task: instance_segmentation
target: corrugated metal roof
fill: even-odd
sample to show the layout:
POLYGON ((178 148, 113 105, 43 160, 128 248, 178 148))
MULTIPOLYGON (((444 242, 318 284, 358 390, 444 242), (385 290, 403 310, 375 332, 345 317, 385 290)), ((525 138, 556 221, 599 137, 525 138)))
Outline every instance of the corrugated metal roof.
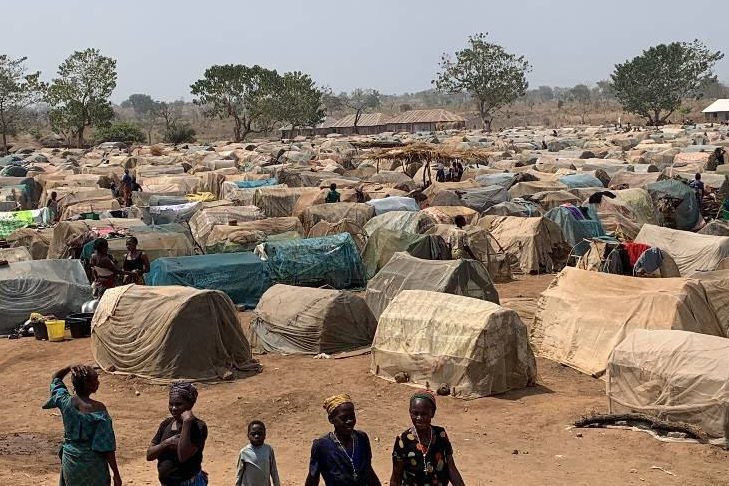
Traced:
MULTIPOLYGON (((357 125, 358 127, 381 126, 387 124, 390 116, 382 113, 366 113, 361 115, 357 125)), ((340 119, 327 127, 328 128, 348 128, 354 126, 355 114, 351 114, 340 119)))
POLYGON ((729 99, 718 99, 702 111, 704 113, 725 112, 729 112, 729 99))
POLYGON ((465 122, 464 118, 449 111, 444 109, 433 109, 429 110, 412 110, 401 113, 388 121, 388 124, 402 124, 425 123, 444 123, 465 122))

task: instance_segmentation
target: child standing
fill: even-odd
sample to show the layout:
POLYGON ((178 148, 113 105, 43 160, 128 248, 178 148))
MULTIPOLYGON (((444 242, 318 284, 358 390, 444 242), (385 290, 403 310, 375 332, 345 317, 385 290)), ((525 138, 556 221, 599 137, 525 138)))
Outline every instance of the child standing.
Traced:
POLYGON ((266 428, 264 423, 258 420, 254 420, 248 424, 248 436, 250 443, 241 450, 237 465, 236 486, 270 486, 272 480, 273 486, 280 486, 280 482, 273 449, 270 445, 265 444, 266 434, 266 428))

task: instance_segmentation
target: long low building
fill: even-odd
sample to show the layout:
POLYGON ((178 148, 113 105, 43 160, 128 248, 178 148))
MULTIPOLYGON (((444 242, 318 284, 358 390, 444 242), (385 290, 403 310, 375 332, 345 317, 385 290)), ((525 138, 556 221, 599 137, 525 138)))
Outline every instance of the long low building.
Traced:
POLYGON ((362 113, 357 121, 357 126, 355 131, 355 123, 356 115, 351 114, 337 120, 329 118, 315 127, 304 127, 292 129, 288 126, 281 129, 282 138, 290 138, 300 135, 309 136, 336 133, 348 136, 357 134, 362 135, 372 135, 384 132, 431 132, 448 129, 461 129, 466 127, 466 118, 444 109, 431 109, 429 110, 409 110, 396 115, 391 115, 383 113, 362 113))

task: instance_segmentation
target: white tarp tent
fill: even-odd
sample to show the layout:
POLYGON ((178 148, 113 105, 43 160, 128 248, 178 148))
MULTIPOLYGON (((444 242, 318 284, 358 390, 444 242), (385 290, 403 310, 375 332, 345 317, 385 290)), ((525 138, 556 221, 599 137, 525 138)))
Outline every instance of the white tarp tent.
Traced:
POLYGON ((687 277, 701 271, 711 271, 717 268, 722 259, 729 257, 729 237, 705 235, 646 224, 641 229, 634 241, 659 248, 672 256, 676 263, 682 276, 687 277))

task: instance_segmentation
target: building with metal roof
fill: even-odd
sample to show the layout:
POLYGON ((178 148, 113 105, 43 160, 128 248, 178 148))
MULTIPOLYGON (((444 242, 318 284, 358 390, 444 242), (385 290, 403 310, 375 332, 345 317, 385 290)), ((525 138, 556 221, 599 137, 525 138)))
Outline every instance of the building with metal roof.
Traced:
POLYGON ((440 130, 465 128, 466 121, 464 117, 455 114, 445 109, 433 109, 429 110, 410 110, 402 113, 390 119, 387 123, 387 131, 400 132, 432 132, 440 130))
POLYGON ((710 122, 723 123, 729 122, 729 99, 718 99, 702 111, 705 115, 706 121, 710 122))

